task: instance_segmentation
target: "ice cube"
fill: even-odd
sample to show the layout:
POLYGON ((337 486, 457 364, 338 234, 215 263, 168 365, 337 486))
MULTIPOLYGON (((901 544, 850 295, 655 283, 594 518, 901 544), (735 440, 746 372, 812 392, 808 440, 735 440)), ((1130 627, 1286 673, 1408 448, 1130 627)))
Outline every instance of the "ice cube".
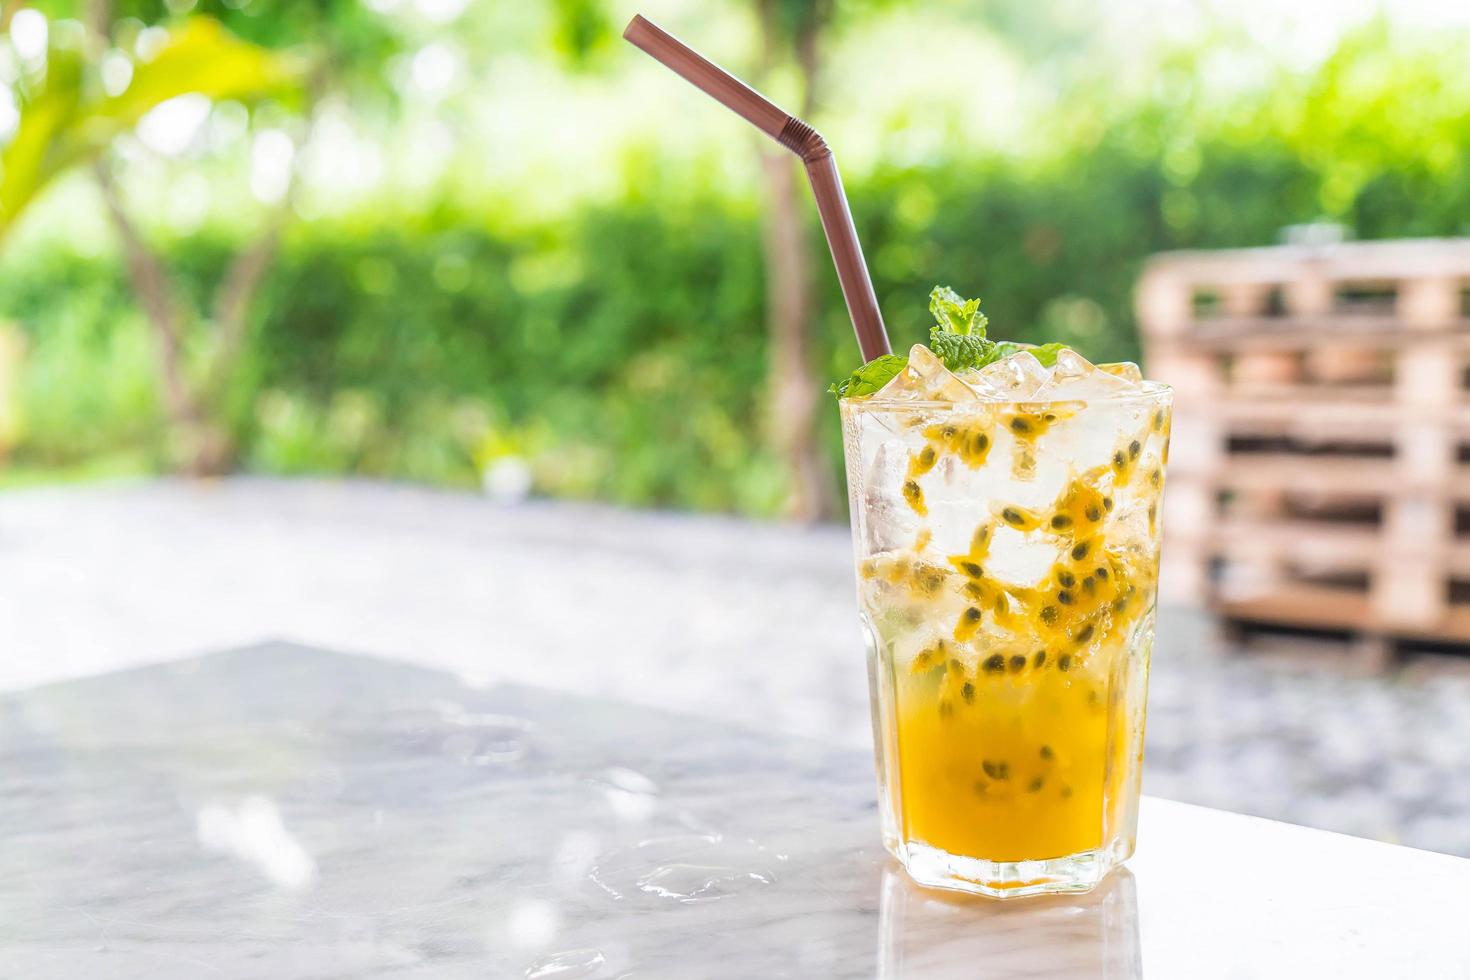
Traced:
POLYGON ((1043 366, 1031 352, 1023 350, 980 369, 973 383, 978 392, 984 384, 999 399, 1015 401, 1033 400, 1039 390, 1051 380, 1052 369, 1043 366))
POLYGON ((1056 363, 1049 383, 1038 392, 1038 397, 1050 400, 1082 400, 1102 398, 1127 393, 1135 389, 1135 383, 1120 376, 1103 370, 1069 348, 1064 348, 1058 353, 1056 363))
POLYGON ((926 346, 920 344, 912 346, 906 367, 878 392, 876 398, 912 401, 972 402, 978 398, 976 392, 957 378, 926 346))
POLYGON ((1095 366, 1100 370, 1136 384, 1143 382, 1143 375, 1138 365, 1130 361, 1099 364, 1095 366))

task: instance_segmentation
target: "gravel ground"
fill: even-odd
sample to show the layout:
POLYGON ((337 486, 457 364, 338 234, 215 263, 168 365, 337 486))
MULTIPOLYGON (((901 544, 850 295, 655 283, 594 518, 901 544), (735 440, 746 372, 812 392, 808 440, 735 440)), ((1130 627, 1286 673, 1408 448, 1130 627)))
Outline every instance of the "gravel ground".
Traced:
MULTIPOLYGON (((870 744, 865 677, 855 621, 848 532, 562 504, 496 506, 476 496, 364 482, 239 480, 202 485, 168 481, 0 494, 0 691, 271 639, 370 653, 451 670, 479 684, 506 679, 613 697, 856 745, 870 744)), ((1470 676, 1463 669, 1424 667, 1385 677, 1346 673, 1330 659, 1250 655, 1219 649, 1207 618, 1189 609, 1163 609, 1154 659, 1145 787, 1152 794, 1470 856, 1470 676)))

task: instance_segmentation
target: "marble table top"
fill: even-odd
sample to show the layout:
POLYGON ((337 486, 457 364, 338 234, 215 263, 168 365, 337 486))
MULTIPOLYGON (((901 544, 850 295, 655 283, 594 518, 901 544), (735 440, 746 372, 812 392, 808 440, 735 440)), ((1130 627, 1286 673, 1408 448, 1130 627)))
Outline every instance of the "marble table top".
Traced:
POLYGON ((276 644, 46 687, 0 699, 0 976, 32 978, 341 978, 1106 977, 1470 977, 1470 933, 1461 922, 1470 885, 1470 861, 1149 798, 1142 811, 1139 852, 1125 871, 1088 896, 999 903, 922 891, 910 885, 879 847, 871 757, 814 741, 770 737, 689 716, 519 687, 472 689, 447 674, 385 661, 276 644))

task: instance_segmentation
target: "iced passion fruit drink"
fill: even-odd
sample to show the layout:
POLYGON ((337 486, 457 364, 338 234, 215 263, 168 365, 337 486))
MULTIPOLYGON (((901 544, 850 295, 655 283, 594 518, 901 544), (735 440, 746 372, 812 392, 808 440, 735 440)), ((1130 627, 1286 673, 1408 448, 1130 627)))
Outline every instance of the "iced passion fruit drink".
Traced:
POLYGON ((834 389, 841 403, 862 620, 867 638, 885 844, 918 883, 1003 897, 1089 889, 1134 849, 1158 561, 1160 499, 1168 450, 1171 392, 1142 380, 1134 364, 1095 365, 1059 344, 1033 348, 987 341, 978 304, 937 288, 930 304, 938 322, 928 345, 871 362, 834 389))

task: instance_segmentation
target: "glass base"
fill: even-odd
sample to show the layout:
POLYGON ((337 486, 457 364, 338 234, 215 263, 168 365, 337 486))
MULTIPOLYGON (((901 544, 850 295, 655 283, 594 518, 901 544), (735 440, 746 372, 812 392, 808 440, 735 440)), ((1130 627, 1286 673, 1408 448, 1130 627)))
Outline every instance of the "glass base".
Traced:
POLYGON ((887 840, 887 848, 916 883, 925 887, 956 891, 1002 899, 1061 893, 1081 893, 1090 891, 1132 854, 1131 842, 1119 841, 1111 848, 1099 848, 1051 859, 1001 862, 956 855, 922 843, 887 840))

